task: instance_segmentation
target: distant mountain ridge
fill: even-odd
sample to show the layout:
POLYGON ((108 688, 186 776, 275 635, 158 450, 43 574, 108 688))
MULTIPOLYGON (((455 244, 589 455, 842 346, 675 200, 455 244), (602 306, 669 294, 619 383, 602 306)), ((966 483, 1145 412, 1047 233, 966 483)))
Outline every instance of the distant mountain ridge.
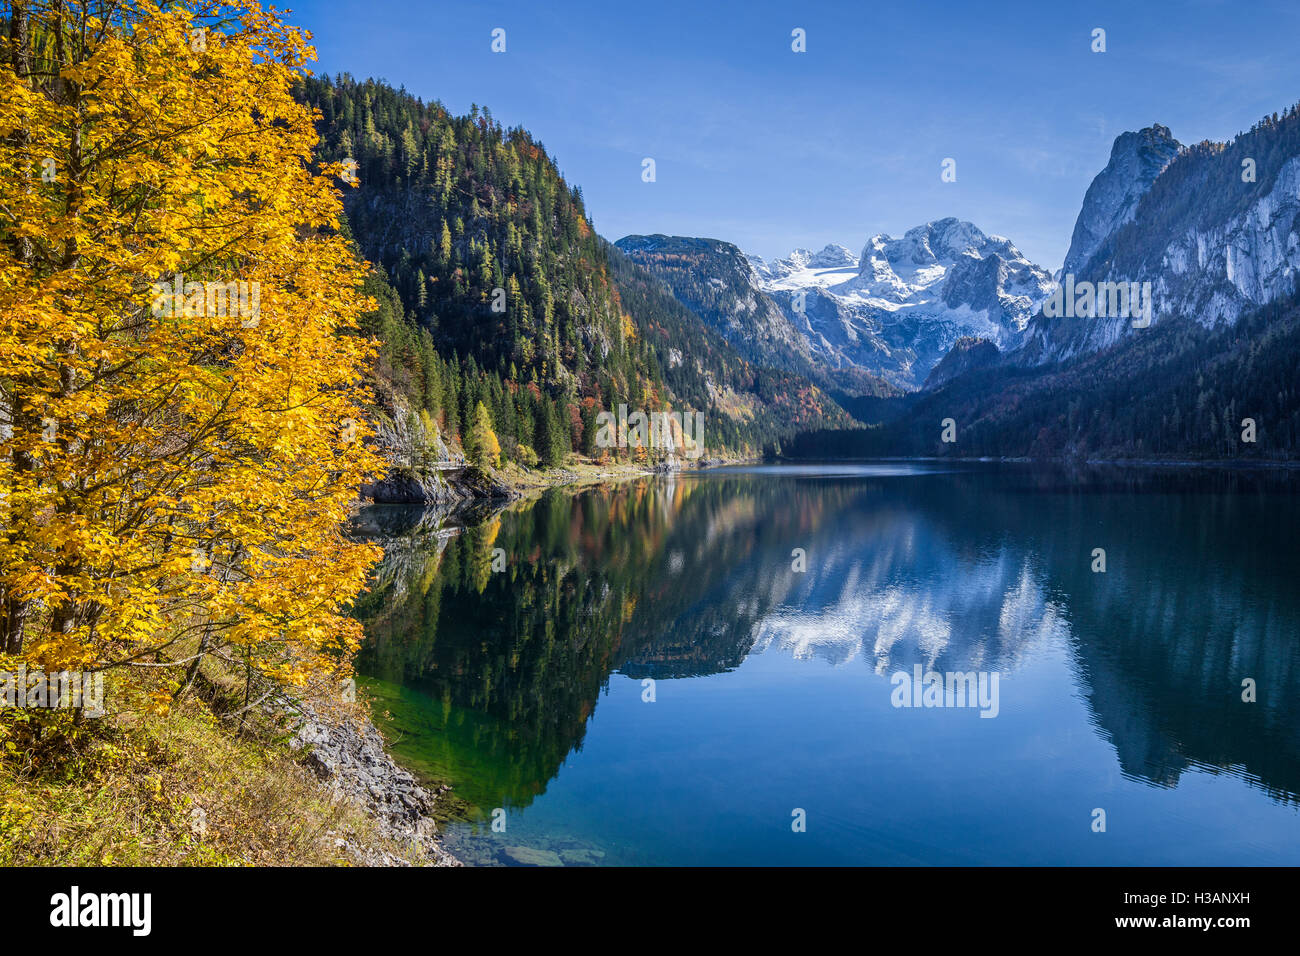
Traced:
POLYGON ((763 282, 752 261, 734 244, 716 239, 659 235, 627 235, 614 244, 626 257, 664 281, 680 301, 697 314, 743 356, 757 364, 805 375, 821 387, 856 395, 886 395, 898 390, 884 376, 849 361, 828 361, 811 346, 807 319, 789 313, 764 290, 763 282))
POLYGON ((1028 261, 1008 239, 987 235, 971 223, 949 217, 911 229, 900 239, 880 234, 869 238, 859 258, 842 245, 829 244, 817 252, 798 248, 787 257, 768 262, 720 240, 659 236, 628 236, 616 243, 627 255, 666 278, 679 295, 740 348, 743 343, 772 359, 771 350, 781 351, 790 367, 817 367, 833 378, 864 372, 902 390, 916 389, 958 338, 979 335, 1005 350, 1018 347, 1028 320, 1050 291, 1051 277, 1047 270, 1028 261))
POLYGON ((862 432, 809 435, 784 447, 794 457, 909 455, 976 457, 1281 460, 1300 459, 1300 246, 1300 106, 1265 118, 1229 143, 1202 143, 1183 148, 1164 161, 1176 140, 1160 125, 1117 138, 1109 163, 1087 191, 1068 257, 1074 283, 1150 283, 1153 305, 1150 327, 1134 327, 1132 315, 1048 316, 1041 307, 1028 319, 1019 346, 1000 353, 964 340, 938 365, 921 393, 854 407, 877 427, 862 432), (955 440, 944 442, 939 422, 952 419, 955 440))
POLYGON ((504 459, 526 465, 560 465, 572 452, 597 457, 608 451, 596 447, 596 417, 603 409, 702 411, 706 417, 705 454, 753 454, 802 428, 851 422, 833 398, 790 368, 771 371, 745 358, 634 264, 614 261, 609 244, 594 231, 579 189, 563 179, 554 161, 527 130, 504 128, 479 106, 463 117, 379 82, 342 77, 305 78, 299 96, 321 112, 319 155, 323 162, 351 162, 357 185, 344 187, 345 225, 361 252, 376 268, 367 284, 380 309, 362 328, 381 342, 372 378, 379 432, 403 438, 391 458, 409 471, 422 458, 460 442, 468 453, 489 424, 504 459))
POLYGON ((706 319, 736 348, 752 360, 780 367, 789 367, 807 359, 810 352, 795 327, 767 297, 760 293, 752 264, 732 243, 712 239, 651 235, 623 237, 614 245, 631 260, 649 268, 668 282, 685 305, 706 319), (697 275, 707 268, 707 280, 693 283, 685 281, 688 276, 697 275))

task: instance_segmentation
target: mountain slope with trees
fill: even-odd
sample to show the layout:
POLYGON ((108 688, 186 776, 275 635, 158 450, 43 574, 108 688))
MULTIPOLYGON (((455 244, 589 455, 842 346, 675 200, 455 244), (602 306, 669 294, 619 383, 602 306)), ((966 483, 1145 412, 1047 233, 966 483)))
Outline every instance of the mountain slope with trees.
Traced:
POLYGON ((877 396, 898 395, 899 389, 874 372, 836 357, 831 361, 809 348, 809 316, 788 316, 779 304, 761 287, 762 281, 746 255, 734 244, 720 240, 657 234, 626 236, 614 243, 623 254, 664 281, 676 297, 699 316, 742 356, 762 366, 781 369, 807 378, 838 397, 877 396))
POLYGON ((1150 334, 1048 369, 999 365, 969 372, 933 391, 911 394, 877 416, 878 424, 856 431, 831 430, 800 436, 784 448, 788 456, 801 458, 917 456, 1207 460, 1294 460, 1300 457, 1300 398, 1294 373, 1300 362, 1300 298, 1263 307, 1231 328, 1207 329, 1190 319, 1172 319, 1150 330, 1150 334), (942 421, 953 419, 956 441, 942 442, 942 421), (1253 420, 1254 442, 1245 440, 1244 419, 1253 420))
POLYGON ((526 465, 559 465, 571 452, 596 456, 597 414, 619 408, 705 413, 707 453, 753 454, 803 427, 851 421, 827 394, 795 377, 765 372, 747 363, 659 285, 627 263, 614 264, 611 248, 592 228, 578 188, 567 184, 541 144, 521 128, 505 129, 480 107, 461 117, 381 83, 344 77, 306 79, 299 95, 321 113, 321 161, 355 165, 356 188, 344 193, 348 224, 359 251, 377 268, 371 282, 381 306, 366 328, 381 341, 376 389, 378 405, 411 447, 438 449, 440 443, 462 443, 482 404, 503 459, 526 465))

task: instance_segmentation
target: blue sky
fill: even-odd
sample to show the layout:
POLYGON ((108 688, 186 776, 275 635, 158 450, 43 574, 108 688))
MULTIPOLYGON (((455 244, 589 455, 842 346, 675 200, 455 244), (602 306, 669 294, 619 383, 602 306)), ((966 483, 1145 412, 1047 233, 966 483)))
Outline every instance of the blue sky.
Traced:
POLYGON ((1086 186, 1106 162, 1115 135, 1160 121, 1183 143, 1228 138, 1300 99, 1300 3, 1286 2, 958 3, 666 2, 495 2, 423 3, 386 0, 282 0, 292 11, 289 20, 312 30, 322 72, 378 77, 460 114, 483 104, 506 126, 523 125, 542 141, 570 182, 580 185, 597 230, 611 240, 633 232, 720 237, 766 257, 837 241, 859 253, 867 237, 952 215, 1013 240, 1027 256, 1052 270, 1061 265, 1086 186), (491 53, 491 30, 506 29, 506 53, 491 53), (806 30, 807 53, 791 52, 791 30, 806 30), (1106 53, 1091 52, 1091 31, 1106 29, 1106 53), (941 182, 941 162, 956 159, 957 182, 941 182), (644 157, 656 160, 657 182, 641 181, 644 157))

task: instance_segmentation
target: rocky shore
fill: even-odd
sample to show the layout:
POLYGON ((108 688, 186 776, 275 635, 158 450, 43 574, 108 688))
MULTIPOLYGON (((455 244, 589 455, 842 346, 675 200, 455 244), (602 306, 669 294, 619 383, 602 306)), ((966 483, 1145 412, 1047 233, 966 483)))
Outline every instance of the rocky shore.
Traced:
MULTIPOLYGON (((461 866, 461 862, 440 843, 433 813, 440 797, 451 789, 444 786, 431 793, 408 771, 398 765, 386 749, 383 737, 368 718, 350 714, 340 719, 323 716, 305 706, 290 746, 305 752, 304 761, 334 798, 351 799, 365 808, 385 837, 414 850, 414 856, 433 866, 461 866)), ((336 846, 353 864, 368 866, 410 866, 410 861, 379 848, 367 846, 335 834, 336 846)))
POLYGON ((432 469, 422 472, 407 470, 394 470, 379 480, 360 486, 360 495, 378 504, 418 504, 436 507, 453 507, 473 500, 507 501, 519 498, 520 492, 487 471, 472 466, 443 470, 432 469))

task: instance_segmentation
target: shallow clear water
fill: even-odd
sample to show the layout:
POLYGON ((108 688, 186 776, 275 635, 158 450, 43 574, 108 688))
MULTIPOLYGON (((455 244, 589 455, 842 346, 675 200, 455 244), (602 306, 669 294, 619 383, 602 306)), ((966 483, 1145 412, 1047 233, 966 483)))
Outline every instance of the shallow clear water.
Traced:
POLYGON ((558 490, 452 534, 438 518, 400 508, 369 509, 362 521, 388 552, 360 612, 369 637, 358 666, 398 757, 424 775, 453 783, 470 821, 448 825, 447 842, 469 863, 510 863, 521 859, 606 864, 1294 864, 1300 860, 1300 604, 1297 505, 1289 475, 1116 471, 1076 474, 1025 468, 910 464, 721 470, 571 493, 558 490), (973 677, 984 692, 907 700, 917 669, 973 677), (1094 572, 1095 548, 1105 549, 1106 571, 1094 572), (1255 702, 1243 701, 1243 680, 1254 681, 1255 702))

